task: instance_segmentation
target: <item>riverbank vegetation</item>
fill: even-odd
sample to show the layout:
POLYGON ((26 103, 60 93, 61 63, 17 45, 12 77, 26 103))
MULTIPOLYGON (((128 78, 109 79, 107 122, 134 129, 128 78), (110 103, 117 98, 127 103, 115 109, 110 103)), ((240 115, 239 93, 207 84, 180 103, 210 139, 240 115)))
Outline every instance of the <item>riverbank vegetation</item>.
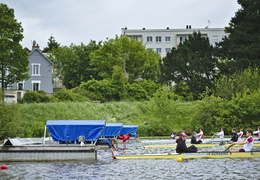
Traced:
MULTIPOLYGON (((233 127, 246 129, 250 128, 255 129, 259 126, 260 112, 260 64, 259 49, 260 45, 259 36, 260 23, 256 23, 259 18, 259 1, 254 1, 238 0, 242 7, 231 20, 230 25, 224 29, 230 35, 214 45, 210 44, 209 39, 199 32, 195 32, 174 48, 163 58, 156 52, 145 48, 142 43, 126 36, 118 36, 114 39, 108 39, 103 42, 90 41, 87 46, 82 43, 79 45, 61 46, 52 36, 45 51, 49 54, 48 58, 53 62, 54 76, 59 78, 65 88, 48 96, 42 91, 27 91, 19 104, 4 104, 2 95, 0 107, 0 139, 16 136, 23 137, 42 137, 46 120, 60 120, 73 119, 78 120, 103 119, 110 123, 116 122, 139 125, 140 136, 158 136, 169 135, 174 131, 178 132, 183 131, 189 133, 203 128, 205 133, 210 135, 222 128, 229 132, 233 127)), ((13 68, 7 66, 0 75, 2 80, 2 87, 9 83, 18 81, 9 81, 4 79, 5 72, 10 72, 8 76, 18 77, 19 73, 13 68)), ((0 63, 17 62, 9 53, 5 53, 6 57, 1 59, 0 63)), ((8 8, 4 5, 0 4, 0 8, 8 8)), ((26 62, 22 67, 27 68, 26 62)))

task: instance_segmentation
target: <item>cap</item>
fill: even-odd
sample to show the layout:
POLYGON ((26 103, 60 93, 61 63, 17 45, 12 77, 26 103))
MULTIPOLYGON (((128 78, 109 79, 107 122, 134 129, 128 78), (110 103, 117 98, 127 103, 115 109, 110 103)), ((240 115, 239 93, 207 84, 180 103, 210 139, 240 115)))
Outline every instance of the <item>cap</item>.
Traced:
POLYGON ((180 137, 187 137, 189 135, 184 134, 186 133, 182 133, 181 132, 180 137))

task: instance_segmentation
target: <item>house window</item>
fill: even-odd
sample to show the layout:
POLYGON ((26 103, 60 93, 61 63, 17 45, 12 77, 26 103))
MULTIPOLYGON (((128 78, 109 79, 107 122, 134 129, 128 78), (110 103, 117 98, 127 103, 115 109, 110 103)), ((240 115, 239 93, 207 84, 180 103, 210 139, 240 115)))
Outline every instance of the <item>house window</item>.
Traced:
POLYGON ((152 42, 152 36, 147 36, 147 42, 152 42))
POLYGON ((170 52, 171 50, 171 48, 165 48, 166 53, 170 52))
POLYGON ((159 53, 161 53, 161 48, 156 48, 156 52, 159 53))
POLYGON ((156 42, 161 42, 161 36, 156 36, 156 42))
POLYGON ((41 89, 40 88, 41 81, 32 81, 32 89, 33 91, 37 91, 41 89))
POLYGON ((36 64, 32 63, 32 76, 40 76, 40 64, 36 64))
POLYGON ((171 40, 170 36, 166 36, 165 39, 166 42, 170 42, 171 40))
POLYGON ((18 83, 18 90, 23 90, 24 89, 23 84, 24 83, 18 83))

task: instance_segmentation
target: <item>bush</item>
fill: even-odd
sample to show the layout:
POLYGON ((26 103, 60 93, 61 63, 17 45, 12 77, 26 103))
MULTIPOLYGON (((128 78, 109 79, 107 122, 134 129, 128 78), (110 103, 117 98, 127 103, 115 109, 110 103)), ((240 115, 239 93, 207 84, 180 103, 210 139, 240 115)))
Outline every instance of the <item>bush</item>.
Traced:
POLYGON ((55 98, 59 101, 67 101, 80 102, 89 101, 89 99, 88 98, 77 93, 73 93, 73 92, 64 88, 60 90, 59 91, 54 93, 53 96, 55 98))
POLYGON ((23 103, 41 103, 50 102, 51 100, 51 98, 50 97, 45 95, 46 92, 42 91, 27 91, 24 95, 24 96, 20 102, 23 103))

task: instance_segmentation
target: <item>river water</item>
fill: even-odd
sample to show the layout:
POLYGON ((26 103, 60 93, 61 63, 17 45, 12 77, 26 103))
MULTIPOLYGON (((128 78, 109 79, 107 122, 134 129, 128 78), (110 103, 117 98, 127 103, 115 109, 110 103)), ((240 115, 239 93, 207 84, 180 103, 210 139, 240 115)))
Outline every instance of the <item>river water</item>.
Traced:
MULTIPOLYGON (((34 179, 59 180, 57 179, 66 180, 130 180, 128 179, 137 180, 141 179, 150 180, 168 180, 178 179, 176 180, 189 179, 193 180, 200 179, 206 179, 210 180, 217 179, 234 179, 238 180, 243 179, 260 179, 260 158, 251 158, 245 159, 241 158, 233 159, 191 159, 178 162, 174 159, 141 159, 119 160, 111 158, 111 154, 109 150, 98 150, 98 160, 89 162, 81 161, 53 162, 6 162, 8 169, 4 170, 0 170, 0 180, 29 180, 34 179)), ((144 148, 144 145, 161 144, 171 144, 173 140, 143 140, 141 144, 134 141, 127 144, 128 150, 124 151, 115 151, 116 156, 123 155, 130 155, 174 152, 174 149, 168 148, 144 148)), ((205 148, 199 150, 224 150, 224 147, 213 147, 211 148, 205 148)), ((118 147, 122 147, 121 143, 118 147)))

